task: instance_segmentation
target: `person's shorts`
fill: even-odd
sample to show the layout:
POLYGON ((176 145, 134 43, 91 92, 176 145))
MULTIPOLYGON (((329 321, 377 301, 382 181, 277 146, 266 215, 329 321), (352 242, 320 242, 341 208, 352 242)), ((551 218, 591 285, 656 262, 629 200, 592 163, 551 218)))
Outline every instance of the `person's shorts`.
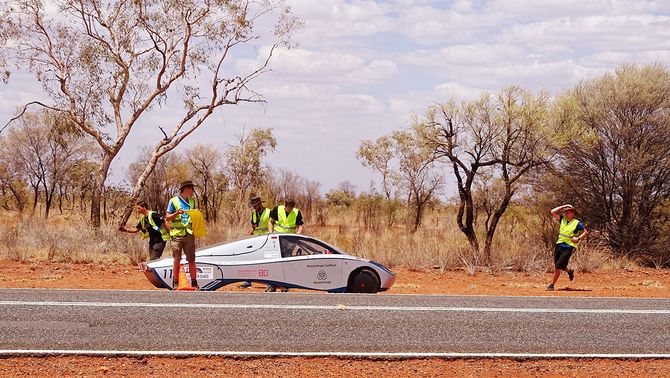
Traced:
POLYGON ((172 237, 171 241, 171 245, 172 253, 174 259, 181 259, 183 253, 186 257, 186 261, 195 261, 195 252, 196 248, 195 243, 195 237, 191 234, 187 234, 186 236, 178 237, 172 237))
POLYGON ((166 246, 166 241, 161 241, 163 242, 149 243, 150 260, 155 260, 161 258, 163 253, 166 246))
POLYGON ((555 268, 562 270, 567 270, 568 263, 574 250, 574 248, 567 247, 556 244, 554 254, 554 258, 555 268))

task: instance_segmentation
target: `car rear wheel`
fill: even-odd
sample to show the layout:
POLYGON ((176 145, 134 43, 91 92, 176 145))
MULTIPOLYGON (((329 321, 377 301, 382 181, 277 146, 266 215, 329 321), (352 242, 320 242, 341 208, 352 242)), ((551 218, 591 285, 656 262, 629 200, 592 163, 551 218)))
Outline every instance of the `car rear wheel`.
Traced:
POLYGON ((380 283, 378 278, 375 273, 367 269, 363 269, 354 273, 353 273, 349 280, 349 283, 347 288, 347 292, 354 293, 377 293, 380 287, 380 283))

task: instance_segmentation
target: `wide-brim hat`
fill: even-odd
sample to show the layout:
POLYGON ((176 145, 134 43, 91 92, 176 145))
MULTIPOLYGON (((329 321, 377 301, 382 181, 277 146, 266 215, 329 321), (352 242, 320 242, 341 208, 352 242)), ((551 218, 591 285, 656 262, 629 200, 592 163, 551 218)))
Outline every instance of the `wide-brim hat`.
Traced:
POLYGON ((571 205, 567 205, 563 210, 564 211, 572 211, 576 212, 577 211, 575 207, 571 205))
POLYGON ((249 202, 249 206, 255 206, 259 204, 262 204, 263 202, 260 196, 257 196, 250 198, 248 204, 249 202))
POLYGON ((181 191, 185 188, 190 187, 194 188, 198 186, 191 181, 192 180, 188 180, 180 183, 179 187, 179 191, 181 191))

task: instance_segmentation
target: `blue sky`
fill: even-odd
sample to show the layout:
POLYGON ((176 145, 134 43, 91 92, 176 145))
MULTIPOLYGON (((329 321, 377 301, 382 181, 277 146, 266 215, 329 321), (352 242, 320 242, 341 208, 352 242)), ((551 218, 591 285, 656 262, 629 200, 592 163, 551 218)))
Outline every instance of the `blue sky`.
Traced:
MULTIPOLYGON (((355 153, 362 139, 374 138, 409 125, 413 114, 420 113, 428 106, 454 97, 464 99, 476 97, 481 91, 493 91, 514 83, 535 91, 544 90, 557 94, 582 80, 610 71, 625 62, 670 64, 670 1, 615 0, 603 1, 546 0, 466 1, 390 0, 386 1, 288 0, 297 16, 305 20, 305 27, 295 34, 296 49, 280 51, 272 63, 273 71, 255 82, 254 88, 264 94, 268 101, 265 106, 247 105, 222 110, 181 146, 180 151, 199 143, 209 143, 225 148, 243 128, 272 127, 278 139, 278 149, 268 159, 272 166, 295 170, 301 175, 321 182, 323 193, 346 179, 355 184, 358 190, 366 190, 376 177, 356 160, 355 153)), ((21 103, 41 96, 39 87, 29 75, 16 73, 8 85, 0 85, 0 117, 7 120, 21 103)), ((114 181, 123 178, 126 165, 135 158, 139 146, 156 137, 157 129, 141 126, 130 137, 124 150, 113 166, 114 181)), ((230 63, 241 69, 256 61, 255 51, 264 51, 262 43, 230 63)), ((153 121, 170 119, 170 112, 152 114, 153 121)))

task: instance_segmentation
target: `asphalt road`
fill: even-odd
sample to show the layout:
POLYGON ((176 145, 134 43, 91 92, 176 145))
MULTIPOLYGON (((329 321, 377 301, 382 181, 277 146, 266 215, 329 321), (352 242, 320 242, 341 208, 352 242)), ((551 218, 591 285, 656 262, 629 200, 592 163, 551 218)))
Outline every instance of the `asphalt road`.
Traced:
POLYGON ((248 353, 332 353, 557 354, 628 354, 670 356, 670 299, 569 298, 561 297, 516 297, 263 293, 132 291, 0 289, 0 354, 10 354, 14 351, 74 350, 81 351, 156 351, 248 353))

